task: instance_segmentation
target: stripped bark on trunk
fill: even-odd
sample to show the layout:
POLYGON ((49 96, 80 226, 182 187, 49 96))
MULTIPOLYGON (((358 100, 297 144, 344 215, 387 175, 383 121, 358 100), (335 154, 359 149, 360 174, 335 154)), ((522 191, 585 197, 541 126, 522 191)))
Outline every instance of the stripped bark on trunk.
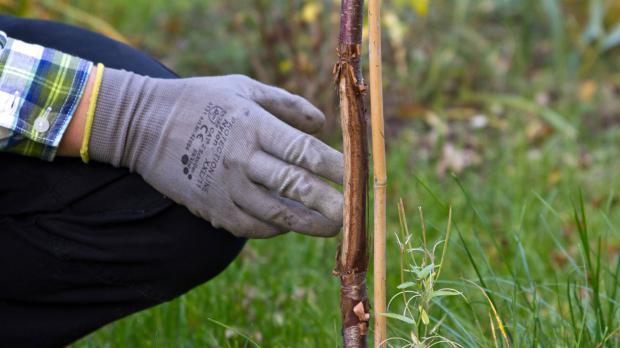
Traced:
POLYGON ((344 347, 367 347, 368 324, 370 308, 366 285, 366 278, 368 266, 367 236, 366 229, 366 203, 368 172, 367 123, 364 110, 363 95, 365 88, 360 66, 363 19, 363 0, 342 0, 338 49, 338 61, 334 69, 334 76, 338 89, 345 161, 343 239, 338 253, 335 273, 341 280, 341 298, 342 330, 344 347))

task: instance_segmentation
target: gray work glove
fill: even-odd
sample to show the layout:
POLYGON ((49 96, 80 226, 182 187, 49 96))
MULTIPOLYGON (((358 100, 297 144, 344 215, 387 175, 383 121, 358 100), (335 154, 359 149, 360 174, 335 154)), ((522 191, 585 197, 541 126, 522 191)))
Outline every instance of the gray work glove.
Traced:
POLYGON ((314 236, 334 236, 342 225, 342 195, 321 178, 341 184, 343 173, 343 155, 308 134, 318 131, 324 123, 324 115, 306 100, 281 89, 265 85, 241 75, 179 79, 160 79, 141 76, 130 72, 105 68, 96 106, 89 148, 92 159, 139 173, 156 189, 201 217, 237 236, 252 238, 268 238, 290 230, 314 236))

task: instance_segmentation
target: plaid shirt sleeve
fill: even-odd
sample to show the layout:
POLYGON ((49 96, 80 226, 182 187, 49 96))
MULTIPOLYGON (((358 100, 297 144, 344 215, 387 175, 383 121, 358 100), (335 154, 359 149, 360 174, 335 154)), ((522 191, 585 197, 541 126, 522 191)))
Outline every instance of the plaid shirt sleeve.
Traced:
POLYGON ((4 32, 0 31, 0 151, 6 151, 39 158, 50 161, 54 158, 61 139, 74 113, 85 88, 93 63, 55 50, 9 38, 4 32))

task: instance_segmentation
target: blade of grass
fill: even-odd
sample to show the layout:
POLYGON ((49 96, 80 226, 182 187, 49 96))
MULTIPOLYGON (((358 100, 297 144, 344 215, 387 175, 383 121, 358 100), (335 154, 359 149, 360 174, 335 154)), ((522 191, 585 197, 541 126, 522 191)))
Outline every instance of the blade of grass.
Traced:
POLYGON ((259 348, 261 348, 261 346, 256 342, 239 330, 223 323, 214 319, 210 318, 206 319, 218 325, 230 330, 234 332, 245 339, 248 342, 259 348))
POLYGON ((467 280, 465 281, 469 282, 479 289, 482 292, 489 304, 493 313, 499 329, 502 334, 503 340, 507 347, 511 346, 509 342, 508 336, 505 330, 505 327, 498 312, 497 311, 495 306, 493 303, 485 290, 477 284, 471 281, 467 280))
POLYGON ((544 106, 539 105, 532 101, 520 96, 497 94, 476 94, 465 97, 465 100, 480 101, 489 104, 500 104, 518 111, 525 112, 540 116, 543 120, 551 126, 557 131, 561 133, 569 139, 575 139, 577 135, 577 130, 563 115, 552 109, 544 106))

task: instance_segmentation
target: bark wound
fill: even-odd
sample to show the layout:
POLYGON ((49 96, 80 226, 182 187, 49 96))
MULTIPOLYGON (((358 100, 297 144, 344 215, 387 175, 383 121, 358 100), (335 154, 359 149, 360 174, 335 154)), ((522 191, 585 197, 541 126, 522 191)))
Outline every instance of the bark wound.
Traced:
POLYGON ((341 306, 344 347, 366 347, 370 306, 366 286, 366 278, 368 263, 366 223, 365 215, 368 172, 367 126, 363 101, 363 94, 366 89, 361 72, 360 64, 363 12, 363 0, 342 0, 339 42, 337 51, 339 59, 334 68, 334 78, 338 88, 345 160, 343 238, 337 257, 337 264, 334 272, 341 280, 341 306))

